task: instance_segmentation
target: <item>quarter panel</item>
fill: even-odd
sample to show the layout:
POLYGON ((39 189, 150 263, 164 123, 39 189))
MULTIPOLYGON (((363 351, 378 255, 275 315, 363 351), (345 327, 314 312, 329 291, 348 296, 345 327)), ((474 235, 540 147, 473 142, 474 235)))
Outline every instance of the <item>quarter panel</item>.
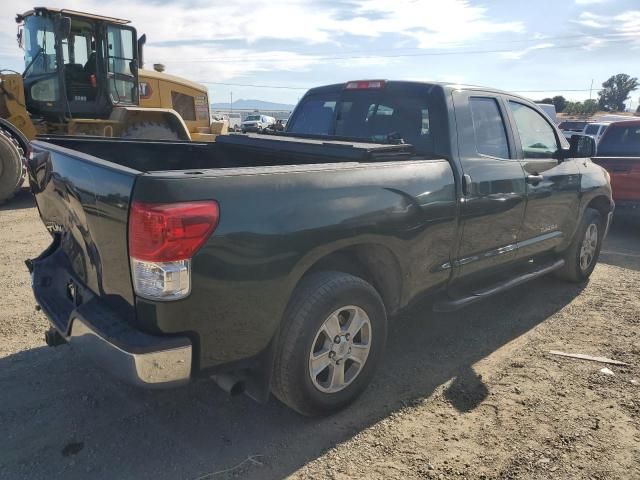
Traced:
POLYGON ((379 244, 388 248, 398 260, 403 275, 402 302, 406 302, 426 289, 447 282, 449 271, 438 270, 437 266, 449 261, 449 251, 455 232, 455 191, 452 170, 446 160, 342 165, 320 171, 264 167, 260 173, 231 175, 218 173, 193 177, 142 176, 136 187, 135 200, 154 202, 214 199, 220 204, 220 223, 214 234, 193 259, 192 294, 186 299, 178 302, 154 303, 138 300, 139 312, 144 309, 148 329, 164 332, 193 331, 199 336, 201 367, 205 368, 254 356, 263 350, 276 332, 290 296, 298 281, 315 262, 333 251, 359 244, 379 244))

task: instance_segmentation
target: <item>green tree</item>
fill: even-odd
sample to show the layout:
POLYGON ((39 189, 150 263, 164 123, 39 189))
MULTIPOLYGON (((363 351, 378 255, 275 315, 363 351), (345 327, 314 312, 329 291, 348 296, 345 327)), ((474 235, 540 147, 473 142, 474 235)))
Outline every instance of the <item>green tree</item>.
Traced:
POLYGON ((637 77, 631 77, 626 74, 618 74, 612 76, 602 84, 603 89, 599 91, 599 99, 598 104, 601 109, 609 111, 625 111, 625 101, 629 98, 630 92, 636 90, 639 85, 637 77))
POLYGON ((582 110, 581 114, 589 116, 594 114, 598 111, 599 107, 598 103, 596 100, 592 99, 587 99, 589 100, 585 100, 582 104, 582 110))
POLYGON ((567 104, 567 100, 561 95, 557 95, 559 96, 554 96, 551 100, 555 108, 557 113, 563 112, 565 109, 567 104))
POLYGON ((545 98, 536 103, 547 104, 553 104, 553 99, 549 97, 545 98))

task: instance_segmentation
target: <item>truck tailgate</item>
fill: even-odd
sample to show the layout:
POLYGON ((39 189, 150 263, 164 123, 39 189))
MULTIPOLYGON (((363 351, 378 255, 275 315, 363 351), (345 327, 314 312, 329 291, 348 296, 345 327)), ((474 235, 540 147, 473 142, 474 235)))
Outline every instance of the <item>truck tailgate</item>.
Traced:
POLYGON ((30 183, 42 221, 54 238, 53 246, 41 255, 37 262, 33 262, 33 268, 40 269, 39 281, 51 282, 51 286, 57 294, 51 297, 56 299, 54 324, 63 333, 67 333, 70 310, 81 305, 87 298, 95 295, 102 305, 114 311, 118 316, 131 322, 135 321, 134 297, 130 274, 127 241, 127 222, 131 195, 138 171, 104 161, 92 156, 40 141, 35 141, 29 165, 30 183), (59 304, 61 298, 72 301, 64 306, 59 304))
POLYGON ((640 202, 640 157, 597 157, 592 160, 607 170, 610 175, 614 201, 619 202, 631 201, 636 202, 640 202))

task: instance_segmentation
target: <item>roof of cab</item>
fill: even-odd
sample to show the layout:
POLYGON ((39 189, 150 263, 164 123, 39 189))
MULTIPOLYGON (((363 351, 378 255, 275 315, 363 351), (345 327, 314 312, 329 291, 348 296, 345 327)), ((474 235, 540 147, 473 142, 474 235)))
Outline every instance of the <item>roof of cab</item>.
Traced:
POLYGON ((123 24, 121 25, 132 23, 128 20, 113 17, 103 16, 90 13, 77 11, 68 9, 60 9, 44 7, 34 7, 34 8, 16 16, 16 22, 22 22, 25 17, 31 16, 37 13, 59 13, 65 15, 87 18, 88 19, 101 21, 118 24, 123 24))
MULTIPOLYGON (((514 93, 493 88, 474 85, 457 84, 449 82, 427 81, 413 81, 391 80, 383 80, 385 84, 393 84, 398 85, 402 84, 413 85, 436 86, 448 91, 465 90, 471 90, 497 94, 507 95, 521 99, 530 103, 535 103, 529 99, 514 93)), ((350 81, 348 82, 333 84, 311 88, 306 93, 317 93, 321 92, 342 90, 350 81)), ((355 80, 353 81, 367 81, 367 79, 355 80)))

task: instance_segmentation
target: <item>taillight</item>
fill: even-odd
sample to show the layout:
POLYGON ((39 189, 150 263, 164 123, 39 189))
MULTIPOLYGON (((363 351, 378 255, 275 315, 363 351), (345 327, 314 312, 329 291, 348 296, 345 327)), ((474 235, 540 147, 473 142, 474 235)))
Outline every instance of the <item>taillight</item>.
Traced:
POLYGON ((129 221, 129 252, 135 293, 142 297, 155 300, 174 300, 186 297, 190 292, 191 258, 206 241, 215 229, 219 219, 219 207, 216 201, 203 201, 182 203, 158 204, 136 202, 132 203, 129 221))
POLYGON ((385 81, 383 80, 364 80, 360 81, 350 81, 345 85, 345 89, 349 90, 364 89, 379 89, 384 87, 385 81))

